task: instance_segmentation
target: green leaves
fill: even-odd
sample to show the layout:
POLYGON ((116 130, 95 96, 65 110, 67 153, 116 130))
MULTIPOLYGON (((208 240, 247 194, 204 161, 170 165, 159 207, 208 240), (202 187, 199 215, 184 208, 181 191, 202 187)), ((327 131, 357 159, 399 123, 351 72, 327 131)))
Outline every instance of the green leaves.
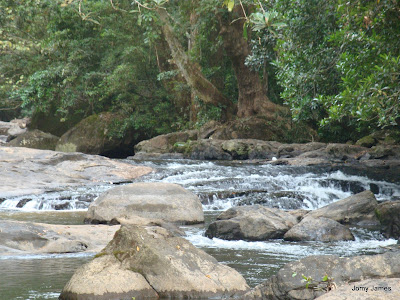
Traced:
POLYGON ((227 7, 229 12, 231 12, 233 10, 235 3, 235 1, 233 0, 224 0, 223 6, 226 6, 227 7))

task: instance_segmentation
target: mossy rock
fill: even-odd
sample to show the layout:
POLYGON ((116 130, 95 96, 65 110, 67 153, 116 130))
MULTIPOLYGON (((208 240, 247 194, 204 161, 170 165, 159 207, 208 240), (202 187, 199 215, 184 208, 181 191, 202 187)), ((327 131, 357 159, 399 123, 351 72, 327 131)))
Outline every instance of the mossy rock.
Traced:
POLYGON ((366 136, 360 139, 356 142, 356 145, 364 147, 371 148, 371 147, 376 145, 377 144, 377 140, 373 137, 370 135, 368 136, 366 136))
POLYGON ((56 147, 56 151, 69 152, 81 152, 89 154, 94 154, 107 155, 110 153, 121 151, 123 152, 122 148, 127 144, 129 148, 133 148, 130 142, 130 137, 128 136, 121 138, 113 138, 108 134, 114 121, 120 119, 119 115, 109 112, 105 112, 97 115, 92 115, 82 120, 75 126, 62 135, 56 147))

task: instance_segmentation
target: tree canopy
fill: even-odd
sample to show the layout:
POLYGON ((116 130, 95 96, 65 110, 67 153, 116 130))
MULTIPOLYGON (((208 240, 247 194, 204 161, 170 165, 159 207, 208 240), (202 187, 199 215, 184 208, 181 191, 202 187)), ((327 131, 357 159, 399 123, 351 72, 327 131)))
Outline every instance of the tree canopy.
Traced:
POLYGON ((322 139, 334 141, 346 141, 380 128, 399 127, 400 120, 400 0, 343 1, 339 0, 296 1, 224 0, 177 1, 149 0, 0 0, 0 111, 18 111, 21 115, 55 114, 60 121, 77 120, 102 111, 116 111, 124 117, 117 121, 111 134, 119 136, 132 127, 148 136, 200 125, 212 119, 224 121, 237 117, 273 114, 283 105, 288 107, 295 122, 306 122, 318 131, 322 139))

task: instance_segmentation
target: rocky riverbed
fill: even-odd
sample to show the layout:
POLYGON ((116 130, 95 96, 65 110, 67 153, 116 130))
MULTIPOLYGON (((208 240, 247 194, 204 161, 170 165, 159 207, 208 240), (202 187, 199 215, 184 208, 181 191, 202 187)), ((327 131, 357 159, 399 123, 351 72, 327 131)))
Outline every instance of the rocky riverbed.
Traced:
MULTIPOLYGON (((6 187, 2 190, 4 203, 14 197, 19 197, 26 193, 35 193, 39 195, 44 192, 53 192, 56 190, 60 191, 67 188, 75 189, 82 185, 86 186, 107 185, 109 190, 118 183, 128 183, 138 178, 137 176, 144 174, 149 174, 139 180, 148 180, 150 172, 157 168, 153 165, 145 166, 138 166, 139 161, 116 161, 96 156, 85 155, 80 153, 65 153, 19 148, 0 148, 4 155, 0 156, 0 161, 7 171, 4 174, 10 177, 6 187), (26 186, 24 183, 24 177, 26 173, 32 175, 37 173, 36 178, 40 178, 40 171, 42 171, 45 179, 38 181, 41 183, 39 188, 35 187, 35 179, 26 179, 26 186), (96 178, 95 182, 92 178, 96 178)), ((302 223, 310 224, 304 221, 311 218, 305 218, 306 214, 314 214, 313 219, 320 220, 326 219, 333 220, 342 226, 348 227, 354 224, 358 226, 368 223, 379 227, 383 234, 389 237, 397 238, 399 225, 396 218, 398 206, 396 199, 398 191, 397 190, 396 180, 391 180, 395 183, 386 183, 372 180, 364 186, 376 191, 379 201, 377 201, 371 192, 363 192, 368 200, 374 205, 369 206, 365 203, 357 206, 353 203, 346 204, 345 197, 339 196, 333 197, 330 201, 335 200, 328 208, 324 209, 321 204, 319 209, 315 210, 316 207, 311 206, 311 212, 304 206, 307 201, 312 201, 312 197, 307 196, 295 191, 282 191, 282 188, 276 187, 276 192, 264 182, 262 177, 259 183, 252 181, 261 175, 260 171, 249 171, 249 175, 243 174, 243 180, 253 186, 253 189, 246 191, 239 187, 232 189, 222 190, 218 192, 204 190, 195 192, 199 196, 198 203, 194 206, 199 206, 200 201, 203 202, 203 209, 208 209, 219 204, 212 199, 217 195, 228 200, 242 195, 246 198, 231 202, 233 206, 240 205, 236 210, 240 210, 241 207, 245 208, 244 204, 255 204, 249 199, 257 200, 258 202, 268 206, 273 203, 282 205, 277 209, 283 213, 290 213, 291 217, 283 218, 287 221, 293 219, 283 232, 279 222, 274 221, 275 231, 284 236, 288 230, 302 223), (344 207, 346 212, 351 211, 351 208, 370 209, 368 213, 359 211, 360 214, 344 215, 340 218, 336 218, 328 213, 334 211, 336 202, 336 208, 344 207), (302 209, 297 211, 285 208, 285 205, 282 197, 295 200, 291 205, 297 201, 302 209), (260 195, 267 195, 268 201, 261 200, 260 195), (278 197, 274 201, 268 197, 278 197), (343 203, 335 201, 342 199, 343 203)), ((75 252, 79 253, 88 252, 97 252, 104 248, 111 239, 120 226, 94 225, 62 225, 40 224, 36 222, 18 222, 6 220, 2 222, 1 227, 2 254, 5 255, 18 255, 30 253, 33 254, 75 252)), ((150 220, 144 215, 135 215, 135 210, 143 212, 151 208, 150 214, 155 213, 155 205, 148 202, 143 202, 145 197, 148 201, 148 195, 153 193, 159 189, 156 184, 148 189, 143 195, 143 199, 138 198, 129 200, 139 205, 133 212, 119 213, 125 209, 116 209, 116 216, 110 216, 105 223, 122 224, 127 228, 132 228, 139 225, 139 228, 161 228, 159 229, 146 229, 149 230, 159 230, 168 236, 175 237, 181 235, 186 236, 178 226, 186 222, 181 219, 175 217, 175 224, 170 224, 171 220, 158 216, 150 220)), ((265 166, 261 168, 264 171, 272 172, 279 171, 276 176, 286 176, 280 173, 286 168, 285 164, 277 163, 284 159, 290 162, 290 158, 280 158, 275 159, 269 159, 259 160, 255 165, 265 166)), ((168 177, 164 177, 170 182, 178 181, 177 182, 186 186, 186 182, 191 182, 195 183, 197 179, 192 171, 190 166, 183 167, 188 174, 187 181, 177 180, 181 171, 178 171, 177 165, 171 162, 167 168, 175 175, 168 177)), ((211 174, 203 175, 204 184, 198 181, 198 186, 206 187, 206 181, 212 184, 222 183, 224 181, 223 176, 227 176, 234 169, 221 169, 221 174, 211 174)), ((106 198, 109 196, 114 197, 126 193, 126 195, 132 194, 128 185, 118 186, 115 188, 117 192, 99 193, 106 198), (127 192, 118 191, 125 188, 127 192)), ((270 292, 265 292, 268 290, 262 286, 251 292, 248 293, 248 297, 265 298, 278 296, 268 296, 270 292)), ((257 229, 264 228, 266 222, 255 219, 252 225, 258 225, 252 229, 248 228, 252 235, 257 229)), ((352 191, 348 190, 345 195, 353 194, 361 191, 360 186, 349 184, 349 186, 352 191)), ((329 165, 322 163, 322 169, 331 172, 336 172, 335 167, 330 160, 329 165)), ((291 298, 286 298, 294 293, 289 291, 282 292, 284 297, 276 299, 300 299, 297 293, 291 298)), ((228 210, 224 213, 230 217, 222 217, 221 220, 231 220, 241 213, 233 213, 228 210)), ((158 211, 167 211, 162 201, 172 202, 169 200, 165 200, 158 198, 157 202, 159 207, 158 211)), ((380 282, 385 281, 387 277, 395 277, 398 271, 393 271, 394 273, 380 275, 380 282)), ((182 207, 179 201, 170 208, 166 215, 171 216, 178 212, 172 213, 171 209, 182 207)), ((114 263, 123 265, 132 259, 124 256, 114 263)), ((85 217, 96 215, 94 210, 96 203, 91 199, 89 203, 94 204, 90 214, 85 217)), ((362 279, 371 278, 367 270, 357 281, 362 279)), ((261 240, 270 241, 273 236, 263 236, 261 240)), ((216 165, 205 163, 206 168, 210 168, 215 169, 216 165)), ((245 235, 236 235, 242 241, 248 239, 245 235)), ((202 271, 207 280, 211 279, 206 276, 211 276, 208 271, 202 271)), ((134 246, 132 254, 141 251, 142 247, 139 245, 139 251, 134 246)), ((317 228, 311 231, 317 231, 325 226, 318 223, 317 228)), ((345 283, 339 280, 334 282, 337 286, 341 286, 345 283)), ((185 195, 183 191, 172 192, 172 189, 170 194, 180 194, 185 195)), ((300 285, 304 286, 299 274, 297 279, 300 285)), ((391 249, 392 253, 397 253, 397 249, 394 245, 391 249)), ((316 293, 311 295, 309 299, 313 299, 320 294, 316 293)), ((235 168, 245 167, 242 164, 236 163, 235 168)), ((138 272, 148 281, 146 273, 138 272)), ((189 216, 188 212, 181 211, 180 214, 189 216)), ((68 298, 69 292, 65 292, 64 296, 68 298)), ((341 166, 346 165, 345 161, 342 160, 341 166)), ((228 292, 229 295, 233 295, 237 292, 228 292)), ((193 240, 195 245, 200 245, 191 238, 189 240, 193 240)), ((179 251, 170 255, 176 255, 180 253, 179 251)), ((210 296, 209 291, 203 295, 210 296)), ((322 175, 320 179, 321 183, 324 180, 322 175)), ((143 193, 143 191, 132 193, 134 194, 143 193)), ((79 281, 79 276, 74 279, 79 281)), ((326 190, 331 189, 327 185, 326 190)), ((310 276, 318 276, 311 273, 310 276)), ((316 280, 320 277, 312 277, 316 280)), ((236 184, 230 183, 231 187, 236 184)), ((246 224, 243 228, 249 227, 246 224)), ((23 202, 20 207, 24 207, 23 202)), ((256 208, 256 206, 246 206, 256 208)), ((342 215, 338 211, 337 215, 342 215)), ((382 259, 377 256, 377 260, 382 259)), ((156 293, 161 292, 156 289, 156 293)), ((160 293, 165 295, 165 291, 160 293)), ((189 219, 188 224, 192 223, 189 219)), ((261 210, 257 212, 260 215, 261 210)), ((310 228, 304 231, 310 231, 310 228)), ((224 291, 223 287, 220 291, 224 291)), ((226 291, 222 294, 226 295, 226 291)), ((268 280, 266 285, 269 285, 268 280)))

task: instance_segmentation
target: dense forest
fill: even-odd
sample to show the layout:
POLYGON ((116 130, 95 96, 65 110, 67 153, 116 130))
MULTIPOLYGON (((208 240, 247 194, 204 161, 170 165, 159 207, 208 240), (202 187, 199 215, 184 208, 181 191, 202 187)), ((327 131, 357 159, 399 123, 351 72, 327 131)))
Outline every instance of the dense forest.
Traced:
POLYGON ((107 111, 117 113, 110 135, 117 137, 132 129, 140 133, 141 138, 148 138, 163 133, 201 126, 210 120, 224 121, 258 115, 273 115, 282 110, 288 110, 292 123, 301 122, 316 130, 322 140, 342 142, 353 140, 381 128, 400 127, 400 0, 357 0, 353 1, 331 0, 185 0, 0 0, 0 117, 4 119, 20 116, 47 117, 52 122, 59 122, 69 126, 90 115, 107 111))

